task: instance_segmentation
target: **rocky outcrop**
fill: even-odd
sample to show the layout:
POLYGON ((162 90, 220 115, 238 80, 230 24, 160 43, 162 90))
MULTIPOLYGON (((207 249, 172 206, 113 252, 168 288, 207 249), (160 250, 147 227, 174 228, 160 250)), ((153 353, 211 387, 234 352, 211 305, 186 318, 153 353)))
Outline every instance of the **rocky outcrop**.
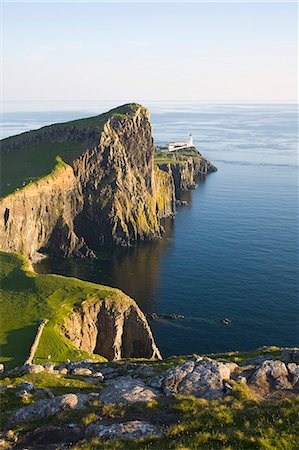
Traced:
POLYGON ((135 421, 130 421, 112 424, 113 425, 104 425, 99 422, 94 423, 87 427, 86 431, 86 435, 90 437, 98 437, 102 440, 107 440, 119 438, 124 439, 135 439, 162 434, 158 427, 152 424, 148 423, 144 421, 134 420, 135 421))
POLYGON ((103 389, 99 397, 101 402, 109 404, 120 403, 126 403, 147 402, 158 398, 160 393, 156 390, 148 386, 141 380, 132 379, 129 375, 128 377, 121 377, 116 380, 111 382, 110 385, 103 389))
POLYGON ((60 160, 51 174, 11 194, 0 201, 0 250, 20 253, 34 260, 36 252, 61 256, 90 257, 95 256, 93 250, 101 243, 112 243, 122 245, 129 245, 134 241, 160 238, 162 232, 161 219, 175 214, 175 197, 179 198, 179 190, 194 187, 196 177, 215 169, 211 164, 195 151, 195 155, 183 159, 179 164, 155 165, 153 141, 148 111, 140 105, 130 104, 95 118, 55 125, 3 140, 0 151, 11 152, 42 143, 75 143, 77 149, 72 158, 65 156, 67 164, 60 160))
POLYGON ((110 360, 133 357, 161 358, 159 351, 155 344, 150 328, 144 315, 133 300, 123 294, 117 299, 117 293, 114 299, 94 300, 87 300, 82 303, 81 307, 75 309, 65 321, 62 330, 66 337, 71 340, 76 347, 87 352, 99 354, 110 360))
POLYGON ((195 188, 200 177, 207 175, 208 173, 217 171, 216 167, 214 166, 194 148, 189 150, 190 155, 179 154, 181 152, 175 152, 169 155, 175 162, 163 163, 158 163, 159 168, 164 171, 172 174, 175 188, 175 198, 180 199, 182 191, 195 188))
POLYGON ((163 383, 163 387, 164 391, 167 396, 178 394, 183 395, 190 395, 207 399, 211 399, 223 396, 224 386, 224 381, 230 380, 232 365, 216 361, 206 357, 199 357, 194 361, 189 361, 179 366, 169 369, 166 373, 163 383))
POLYGON ((62 396, 51 399, 44 400, 40 400, 33 404, 19 409, 11 416, 10 421, 10 425, 14 425, 20 422, 32 419, 41 419, 58 414, 61 411, 68 409, 79 409, 83 408, 86 404, 88 400, 88 395, 80 394, 78 395, 70 393, 62 396))

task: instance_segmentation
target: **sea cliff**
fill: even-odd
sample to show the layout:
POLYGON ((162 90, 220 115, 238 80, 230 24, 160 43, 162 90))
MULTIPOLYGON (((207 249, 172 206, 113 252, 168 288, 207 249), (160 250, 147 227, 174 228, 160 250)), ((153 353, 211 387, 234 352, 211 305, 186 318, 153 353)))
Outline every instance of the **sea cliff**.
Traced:
POLYGON ((177 155, 175 162, 165 163, 155 162, 155 152, 148 110, 140 105, 129 104, 97 117, 63 124, 59 124, 3 140, 1 147, 2 155, 12 154, 21 155, 41 149, 46 145, 60 149, 60 156, 54 169, 50 174, 34 181, 3 198, 0 202, 0 249, 4 251, 17 252, 31 259, 35 258, 36 251, 56 256, 93 257, 95 248, 101 243, 129 245, 136 241, 158 239, 163 231, 161 219, 175 215, 175 201, 180 195, 180 190, 194 187, 198 176, 216 169, 207 160, 195 151, 190 155, 177 155), (72 150, 64 151, 69 145, 72 150))

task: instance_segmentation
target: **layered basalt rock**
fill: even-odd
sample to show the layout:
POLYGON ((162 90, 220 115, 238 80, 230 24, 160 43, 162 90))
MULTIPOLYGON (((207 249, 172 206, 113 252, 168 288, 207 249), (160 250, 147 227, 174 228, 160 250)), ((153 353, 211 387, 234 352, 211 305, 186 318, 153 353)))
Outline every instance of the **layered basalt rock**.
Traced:
POLYGON ((122 294, 126 298, 119 299, 118 303, 115 299, 95 300, 87 300, 83 302, 81 306, 73 311, 65 321, 62 327, 62 331, 65 335, 78 349, 83 350, 89 353, 95 353, 105 357, 110 360, 135 357, 152 358, 161 358, 160 353, 155 343, 151 330, 143 313, 132 299, 122 294))

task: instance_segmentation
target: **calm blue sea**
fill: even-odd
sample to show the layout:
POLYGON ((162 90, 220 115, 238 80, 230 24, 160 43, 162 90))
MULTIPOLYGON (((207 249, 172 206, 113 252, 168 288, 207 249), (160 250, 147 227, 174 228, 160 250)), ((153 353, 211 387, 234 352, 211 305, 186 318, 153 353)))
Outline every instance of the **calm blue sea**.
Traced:
MULTIPOLYGON (((103 249, 97 261, 50 258, 37 265, 36 270, 42 273, 53 272, 119 287, 135 299, 144 312, 171 313, 183 314, 186 318, 180 321, 152 320, 151 325, 158 345, 164 355, 188 353, 219 352, 233 350, 248 350, 264 345, 294 346, 299 344, 298 275, 298 119, 296 105, 205 105, 199 104, 167 105, 149 104, 152 114, 153 133, 157 145, 176 139, 183 139, 192 132, 196 146, 218 167, 218 172, 209 175, 196 190, 184 194, 190 205, 178 209, 176 218, 165 222, 165 235, 160 242, 140 245, 131 249, 103 249), (226 316, 231 319, 231 326, 223 326, 219 321, 226 316)), ((56 121, 71 119, 102 111, 91 111, 25 112, 4 114, 3 137, 56 121)))

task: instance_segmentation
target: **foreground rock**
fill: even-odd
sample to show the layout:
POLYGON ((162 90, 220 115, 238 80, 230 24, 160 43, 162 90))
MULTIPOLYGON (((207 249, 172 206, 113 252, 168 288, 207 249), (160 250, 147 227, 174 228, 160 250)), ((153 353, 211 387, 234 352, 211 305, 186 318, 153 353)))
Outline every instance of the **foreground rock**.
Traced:
POLYGON ((236 365, 226 364, 213 360, 207 357, 203 358, 199 357, 194 361, 189 361, 179 366, 169 369, 166 373, 163 384, 164 393, 168 396, 176 394, 187 395, 187 396, 191 395, 207 399, 211 399, 219 397, 223 395, 224 381, 230 379, 231 369, 236 365))
POLYGON ((52 416, 63 410, 70 409, 80 409, 84 407, 89 399, 88 395, 82 394, 67 394, 59 397, 55 397, 52 399, 40 400, 33 404, 24 407, 18 410, 11 416, 10 420, 10 424, 14 425, 21 422, 32 419, 42 419, 46 417, 52 416))
POLYGON ((157 427, 149 423, 142 421, 135 420, 121 423, 117 423, 110 425, 105 426, 99 423, 95 423, 89 426, 86 431, 86 436, 98 437, 104 440, 119 438, 123 439, 134 438, 138 438, 155 435, 162 435, 161 430, 157 427))
POLYGON ((287 365, 283 362, 278 360, 268 360, 263 362, 260 366, 258 366, 249 379, 249 384, 253 385, 259 390, 266 395, 274 391, 291 391, 298 388, 299 372, 299 366, 293 363, 287 365))
POLYGON ((108 385, 100 394, 99 398, 101 402, 110 404, 119 403, 126 403, 147 402, 154 399, 158 398, 159 394, 157 390, 150 387, 140 380, 136 379, 133 379, 129 376, 125 377, 121 377, 115 380, 108 385))

